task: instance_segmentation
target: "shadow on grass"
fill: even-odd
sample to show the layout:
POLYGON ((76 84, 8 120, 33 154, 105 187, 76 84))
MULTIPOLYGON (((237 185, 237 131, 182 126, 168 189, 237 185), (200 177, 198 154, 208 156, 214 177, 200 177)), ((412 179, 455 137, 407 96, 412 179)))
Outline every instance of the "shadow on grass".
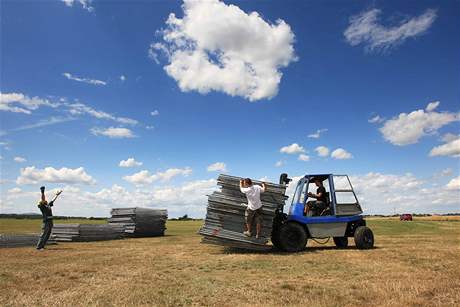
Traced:
POLYGON ((380 249, 382 248, 375 246, 371 249, 360 250, 355 246, 350 246, 346 248, 338 248, 334 246, 315 246, 313 247, 307 247, 303 250, 299 252, 293 253, 295 252, 287 252, 279 250, 274 247, 268 250, 261 251, 255 250, 242 249, 231 247, 224 247, 224 254, 253 254, 278 255, 283 256, 300 255, 319 252, 320 251, 331 250, 335 250, 338 252, 343 251, 358 250, 364 252, 369 252, 373 250, 380 249))

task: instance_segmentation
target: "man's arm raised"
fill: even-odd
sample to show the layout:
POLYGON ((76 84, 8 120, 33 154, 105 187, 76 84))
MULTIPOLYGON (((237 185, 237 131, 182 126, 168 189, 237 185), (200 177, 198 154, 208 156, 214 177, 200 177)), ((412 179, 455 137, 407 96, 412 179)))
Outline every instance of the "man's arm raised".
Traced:
POLYGON ((265 192, 267 187, 266 188, 266 183, 264 182, 262 182, 262 192, 265 192))
POLYGON ((54 200, 53 198, 52 203, 54 203, 54 202, 62 192, 62 190, 58 190, 55 195, 54 200))

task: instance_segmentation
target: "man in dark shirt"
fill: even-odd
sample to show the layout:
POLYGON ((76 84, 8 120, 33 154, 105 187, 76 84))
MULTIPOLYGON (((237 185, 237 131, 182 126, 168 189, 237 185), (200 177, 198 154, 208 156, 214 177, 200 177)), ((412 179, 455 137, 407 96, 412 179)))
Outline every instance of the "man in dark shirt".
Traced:
POLYGON ((305 215, 307 215, 310 210, 312 210, 313 215, 319 215, 326 209, 328 201, 327 202, 327 197, 326 190, 323 185, 322 181, 316 178, 315 183, 318 188, 317 189, 316 194, 314 194, 310 192, 308 192, 308 196, 314 198, 316 198, 316 201, 311 201, 306 204, 304 211, 305 215))
POLYGON ((51 234, 53 223, 52 209, 51 208, 54 204, 54 202, 57 198, 63 191, 58 191, 55 196, 53 200, 48 203, 45 196, 45 187, 43 186, 40 188, 41 192, 41 199, 38 206, 42 214, 43 220, 42 233, 37 244, 37 250, 43 250, 51 234))

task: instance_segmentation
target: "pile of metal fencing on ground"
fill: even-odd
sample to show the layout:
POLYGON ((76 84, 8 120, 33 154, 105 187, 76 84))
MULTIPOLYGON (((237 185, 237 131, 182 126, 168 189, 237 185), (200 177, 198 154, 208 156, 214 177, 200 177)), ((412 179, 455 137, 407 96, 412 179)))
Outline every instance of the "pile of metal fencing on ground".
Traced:
MULTIPOLYGON (((207 212, 205 222, 199 232, 203 237, 202 242, 207 243, 227 246, 236 248, 256 250, 266 250, 272 248, 267 243, 271 235, 275 212, 278 208, 282 208, 287 197, 285 194, 286 186, 272 183, 266 183, 266 191, 260 195, 263 206, 263 220, 261 238, 249 237, 243 235, 245 219, 245 211, 247 207, 247 199, 245 194, 241 193, 239 187, 239 181, 243 178, 225 175, 219 175, 217 183, 222 189, 208 196, 208 201, 207 212)), ((261 182, 253 180, 253 184, 257 184, 261 185, 261 182)), ((255 236, 255 224, 252 232, 255 236)))
POLYGON ((111 210, 111 218, 108 219, 109 224, 55 224, 52 231, 52 237, 59 242, 84 242, 121 239, 127 237, 139 237, 162 236, 166 228, 165 225, 167 218, 167 210, 163 210, 142 208, 134 207, 136 208, 116 208, 111 210))
POLYGON ((133 207, 135 208, 115 208, 111 210, 112 217, 108 219, 109 225, 122 225, 124 228, 124 234, 128 237, 140 237, 163 236, 166 228, 165 225, 168 217, 167 210, 157 209, 152 209, 133 207))
MULTIPOLYGON (((32 246, 36 246, 38 242, 40 235, 38 234, 32 234, 16 235, 0 234, 0 248, 9 247, 17 247, 32 246)), ((56 244, 56 241, 52 238, 50 238, 47 243, 47 245, 52 244, 56 244)))
POLYGON ((124 229, 122 225, 98 224, 55 224, 52 230, 52 236, 56 241, 61 242, 85 242, 107 240, 111 240, 120 239, 124 237, 124 229))

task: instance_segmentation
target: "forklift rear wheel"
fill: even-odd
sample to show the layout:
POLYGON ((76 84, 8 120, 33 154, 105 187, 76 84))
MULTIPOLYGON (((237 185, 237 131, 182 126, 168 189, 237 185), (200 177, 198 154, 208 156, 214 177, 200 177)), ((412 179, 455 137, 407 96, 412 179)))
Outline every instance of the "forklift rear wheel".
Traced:
POLYGON ((333 240, 337 248, 347 248, 348 246, 348 237, 334 237, 333 240))
POLYGON ((304 249, 307 243, 307 234, 305 229, 301 225, 294 223, 288 223, 283 225, 280 229, 279 236, 279 242, 283 250, 289 252, 298 252, 304 249))
POLYGON ((370 228, 369 228, 365 226, 361 226, 356 229, 356 230, 354 234, 354 238, 356 247, 359 249, 370 249, 373 247, 374 243, 374 238, 373 233, 370 228))

